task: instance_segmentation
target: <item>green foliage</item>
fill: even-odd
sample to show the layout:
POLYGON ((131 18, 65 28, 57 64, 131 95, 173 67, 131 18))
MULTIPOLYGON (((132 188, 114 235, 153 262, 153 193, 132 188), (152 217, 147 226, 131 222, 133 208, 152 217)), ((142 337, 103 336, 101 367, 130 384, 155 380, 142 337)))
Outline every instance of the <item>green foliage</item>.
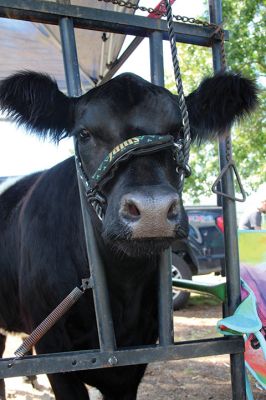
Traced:
MULTIPOLYGON (((265 125, 266 119, 265 111, 266 107, 266 96, 265 85, 266 81, 265 34, 266 8, 261 0, 244 0, 237 2, 230 0, 223 0, 224 27, 230 31, 230 40, 226 45, 226 54, 228 69, 236 72, 240 72, 245 76, 256 79, 259 89, 259 106, 253 114, 240 124, 235 126, 232 132, 233 146, 233 156, 236 162, 245 189, 248 194, 259 187, 262 183, 266 182, 266 129, 265 125)), ((187 180, 185 190, 194 203, 199 203, 201 195, 211 194, 210 187, 218 173, 218 156, 217 143, 192 148, 190 162, 194 174, 187 180)), ((185 92, 189 93, 197 87, 203 77, 212 74, 212 58, 211 49, 202 47, 183 44, 178 44, 178 51, 185 92)), ((171 90, 176 91, 173 76, 167 76, 167 87, 171 90)))
POLYGON ((226 44, 226 48, 228 63, 231 69, 253 77, 264 76, 266 75, 266 61, 265 57, 266 43, 265 39, 266 9, 264 1, 260 0, 245 0, 237 3, 232 0, 223 0, 223 11, 225 28, 230 31, 230 42, 226 44))

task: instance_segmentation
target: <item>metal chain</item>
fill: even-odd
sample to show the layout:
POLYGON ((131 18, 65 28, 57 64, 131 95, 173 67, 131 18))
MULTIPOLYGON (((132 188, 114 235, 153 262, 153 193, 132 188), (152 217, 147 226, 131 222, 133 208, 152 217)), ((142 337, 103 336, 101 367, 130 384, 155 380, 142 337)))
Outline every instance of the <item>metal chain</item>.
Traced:
POLYGON ((220 43, 221 62, 222 69, 221 67, 222 72, 226 72, 225 71, 227 67, 226 59, 225 48, 224 31, 222 27, 223 26, 218 26, 220 27, 217 27, 218 34, 219 32, 221 42, 220 43))
MULTIPOLYGON (((162 16, 167 17, 163 3, 161 4, 159 8, 154 8, 150 7, 140 6, 136 4, 131 1, 119 0, 96 0, 100 2, 110 3, 136 11, 138 10, 159 16, 164 17, 162 16)), ((193 24, 200 25, 208 27, 216 27, 218 26, 207 21, 202 20, 192 17, 183 16, 179 15, 172 15, 173 19, 180 22, 193 24)))
MULTIPOLYGON (((177 15, 172 14, 172 18, 179 22, 187 23, 192 24, 215 28, 215 29, 211 36, 210 45, 211 45, 213 40, 216 35, 220 35, 221 47, 222 72, 226 70, 226 60, 224 44, 224 30, 222 25, 218 25, 211 23, 207 21, 192 17, 177 15)), ((166 8, 163 2, 156 8, 141 6, 130 1, 120 0, 96 0, 99 2, 109 3, 137 11, 138 10, 159 16, 163 17, 167 17, 167 12, 165 12, 166 8)))
MULTIPOLYGON (((217 35, 220 37, 221 47, 220 45, 222 67, 222 71, 226 71, 226 60, 224 42, 224 30, 222 25, 218 25, 207 21, 192 17, 177 15, 172 14, 172 18, 179 22, 187 23, 191 24, 200 25, 207 27, 215 28, 215 29, 211 36, 209 45, 211 46, 214 39, 217 35)), ((109 3, 137 11, 138 10, 152 14, 162 17, 167 17, 166 7, 164 1, 158 6, 156 8, 141 6, 130 1, 122 0, 96 0, 99 2, 109 3)))
POLYGON ((220 46, 221 64, 221 72, 225 72, 227 67, 225 49, 225 44, 224 46, 225 41, 224 36, 224 30, 222 24, 220 25, 216 25, 215 28, 216 28, 212 34, 210 40, 210 45, 212 45, 213 40, 216 35, 219 35, 220 39, 220 46))

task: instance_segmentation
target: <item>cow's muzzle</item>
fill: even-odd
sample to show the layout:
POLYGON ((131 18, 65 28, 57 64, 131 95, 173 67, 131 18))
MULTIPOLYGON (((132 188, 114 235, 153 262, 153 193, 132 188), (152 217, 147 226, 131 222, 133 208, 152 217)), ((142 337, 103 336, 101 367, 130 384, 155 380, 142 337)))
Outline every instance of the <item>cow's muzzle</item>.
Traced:
POLYGON ((123 222, 130 230, 132 239, 166 238, 172 238, 176 237, 177 229, 180 224, 180 217, 182 213, 182 205, 179 196, 175 191, 163 190, 161 188, 158 194, 158 188, 140 190, 126 194, 122 197, 120 205, 119 214, 123 222))
MULTIPOLYGON (((131 138, 121 143, 112 150, 104 159, 93 175, 89 179, 83 166, 79 151, 78 141, 76 142, 75 151, 76 165, 79 177, 84 186, 87 199, 95 211, 100 220, 102 220, 105 214, 104 209, 106 205, 106 200, 102 194, 102 188, 111 178, 112 180, 115 171, 121 162, 126 161, 131 157, 148 154, 171 149, 173 154, 173 157, 176 162, 176 171, 179 176, 180 183, 183 182, 183 177, 188 177, 191 173, 190 169, 185 160, 183 153, 183 139, 178 139, 177 143, 173 136, 169 135, 144 135, 131 138)), ((181 192, 183 184, 179 186, 179 192, 181 192)), ((176 208, 174 204, 172 208, 176 208)))

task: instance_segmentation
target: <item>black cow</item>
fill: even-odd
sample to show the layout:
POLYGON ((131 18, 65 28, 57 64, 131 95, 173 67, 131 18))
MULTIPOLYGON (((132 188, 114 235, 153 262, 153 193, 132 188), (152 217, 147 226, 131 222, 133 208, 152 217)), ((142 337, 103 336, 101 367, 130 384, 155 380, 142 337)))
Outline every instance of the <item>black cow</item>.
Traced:
MULTIPOLYGON (((119 347, 155 344, 157 337, 157 282, 155 278, 159 253, 187 230, 187 222, 182 203, 181 194, 177 192, 178 176, 172 148, 167 147, 163 150, 131 157, 119 164, 117 169, 108 173, 113 176, 101 187, 101 195, 105 198, 103 222, 98 218, 91 205, 87 203, 106 272, 117 343, 119 347)), ((89 269, 85 247, 83 225, 74 158, 70 158, 50 169, 24 178, 3 193, 0 198, 0 326, 7 331, 30 333, 63 298, 89 274, 89 269)), ((4 80, 0 89, 0 106, 15 120, 43 138, 49 137, 57 141, 67 136, 76 136, 83 170, 91 178, 106 155, 122 142, 140 136, 153 135, 171 135, 174 141, 180 137, 181 119, 176 97, 164 88, 158 87, 132 74, 123 74, 77 98, 69 98, 59 91, 55 82, 48 76, 31 72, 20 72, 4 80)), ((187 102, 193 139, 198 141, 221 134, 232 125, 234 121, 250 111, 256 103, 256 89, 253 82, 234 74, 221 74, 203 81, 199 88, 187 97, 187 102)), ((49 375, 50 381, 57 400, 84 400, 89 398, 85 383, 97 387, 103 395, 105 400, 136 400, 137 389, 145 370, 146 365, 138 365, 70 373, 49 375)), ((95 349, 99 346, 92 295, 90 290, 79 301, 45 336, 37 345, 37 353, 49 353, 72 350, 95 349)))

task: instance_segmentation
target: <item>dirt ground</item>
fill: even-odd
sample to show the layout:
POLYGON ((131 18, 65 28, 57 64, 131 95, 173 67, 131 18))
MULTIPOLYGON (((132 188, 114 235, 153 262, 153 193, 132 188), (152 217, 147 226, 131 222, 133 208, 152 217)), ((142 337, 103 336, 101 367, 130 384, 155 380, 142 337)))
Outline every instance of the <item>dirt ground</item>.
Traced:
MULTIPOLYGON (((150 364, 147 370, 144 378, 139 388, 138 396, 138 400, 209 400, 213 399, 218 400, 231 400, 230 373, 229 355, 193 359, 150 364)), ((190 302, 187 307, 183 310, 176 312, 174 317, 175 333, 175 340, 184 340, 208 338, 217 336, 215 329, 216 322, 221 316, 221 306, 216 304, 209 298, 196 295, 193 295, 190 302)), ((50 389, 46 376, 38 376, 38 382, 41 390, 33 389, 31 384, 24 382, 22 378, 11 378, 6 380, 7 399, 28 400, 52 400, 54 397, 50 389)), ((12 356, 13 352, 21 343, 17 337, 9 337, 5 357, 12 356)), ((262 391, 255 386, 255 382, 251 381, 254 395, 254 400, 266 400, 266 391, 262 391)), ((99 400, 102 398, 97 391, 89 388, 91 400, 99 400)))

